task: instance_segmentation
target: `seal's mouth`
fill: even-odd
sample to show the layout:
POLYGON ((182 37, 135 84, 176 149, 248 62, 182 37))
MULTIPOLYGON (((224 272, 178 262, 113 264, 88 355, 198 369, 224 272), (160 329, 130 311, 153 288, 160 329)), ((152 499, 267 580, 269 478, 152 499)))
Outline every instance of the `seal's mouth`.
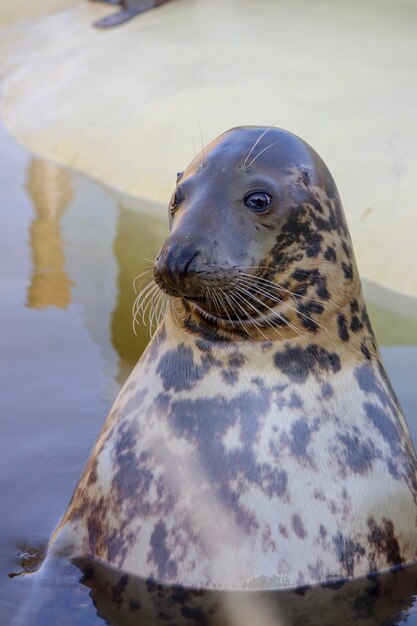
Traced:
MULTIPOLYGON (((155 273, 155 281, 160 289, 170 297, 181 299, 192 313, 210 325, 232 330, 246 330, 256 328, 261 331, 268 328, 276 329, 289 323, 283 311, 286 307, 289 291, 279 291, 280 287, 267 277, 268 273, 263 271, 263 276, 247 272, 252 268, 239 268, 235 267, 209 272, 199 272, 199 276, 178 283, 174 286, 159 273, 155 273)), ((267 267, 253 269, 266 270, 267 267)))
POLYGON ((181 296, 189 305, 195 313, 211 324, 235 329, 252 327, 265 328, 277 325, 282 325, 282 317, 264 297, 247 291, 244 300, 238 285, 232 284, 220 290, 208 289, 204 295, 190 296, 185 294, 181 296))

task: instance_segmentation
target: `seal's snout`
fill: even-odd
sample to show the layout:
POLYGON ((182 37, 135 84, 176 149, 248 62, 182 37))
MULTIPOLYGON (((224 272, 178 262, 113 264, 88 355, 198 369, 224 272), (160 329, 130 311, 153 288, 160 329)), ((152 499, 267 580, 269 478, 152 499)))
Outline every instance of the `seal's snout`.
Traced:
POLYGON ((197 283, 198 267, 198 259, 201 253, 195 246, 188 242, 174 243, 167 242, 161 250, 155 262, 154 271, 154 276, 156 281, 160 287, 172 295, 193 295, 201 289, 197 283))

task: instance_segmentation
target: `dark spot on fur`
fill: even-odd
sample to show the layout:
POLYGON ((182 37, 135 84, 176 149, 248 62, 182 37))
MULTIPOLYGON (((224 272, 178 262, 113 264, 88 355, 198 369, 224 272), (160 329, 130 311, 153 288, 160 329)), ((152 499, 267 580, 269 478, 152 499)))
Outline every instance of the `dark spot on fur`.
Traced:
POLYGON ((359 304, 357 299, 353 299, 350 303, 350 310, 352 314, 360 312, 359 311, 359 304))
POLYGON ((389 407, 394 415, 397 413, 398 408, 397 399, 390 384, 387 384, 387 379, 384 369, 383 371, 385 375, 382 380, 378 378, 376 373, 372 366, 367 364, 363 364, 355 369, 355 376, 358 381, 360 388, 368 394, 372 394, 376 395, 384 407, 389 407), (386 384, 389 392, 383 387, 383 382, 386 384))
POLYGON ((368 348, 364 342, 362 342, 360 348, 362 353, 365 357, 367 360, 371 360, 372 358, 371 354, 368 348))
POLYGON ((328 246, 324 254, 324 258, 328 261, 335 263, 337 260, 336 252, 335 252, 334 248, 328 246))
MULTIPOLYGON (((230 343, 231 339, 214 326, 204 322, 193 319, 192 315, 188 314, 184 321, 184 326, 192 333, 196 335, 201 339, 207 342, 219 344, 226 344, 230 343)), ((243 340, 247 340, 249 335, 242 329, 236 328, 234 332, 236 336, 243 340)))
POLYGON ((344 535, 339 530, 336 535, 332 538, 334 543, 338 560, 342 565, 345 571, 348 576, 353 576, 354 572, 355 562, 359 563, 361 557, 365 554, 365 550, 361 544, 344 535))
POLYGON ((392 453, 395 454, 399 452, 400 434, 397 426, 384 410, 377 405, 368 402, 363 405, 367 415, 375 427, 380 433, 386 442, 390 445, 392 453))
POLYGON ((353 278, 353 267, 351 263, 347 264, 344 262, 342 262, 341 265, 343 272, 344 275, 347 280, 352 280, 353 278))
POLYGON ((393 522, 383 517, 381 526, 378 526, 373 517, 368 519, 368 527, 370 531, 368 538, 369 543, 373 546, 377 554, 381 555, 385 555, 388 565, 396 565, 405 562, 400 552, 398 541, 395 536, 393 522))
POLYGON ((397 410, 401 412, 401 406, 394 389, 392 386, 391 382, 386 373, 385 369, 380 361, 379 363, 378 361, 378 370, 387 388, 390 395, 390 400, 391 398, 397 410))
POLYGON ((196 382, 203 379, 205 375, 214 363, 212 358, 208 355, 201 360, 201 365, 197 365, 194 360, 192 349, 181 344, 177 349, 165 352, 161 357, 156 371, 161 377, 165 391, 172 389, 176 391, 188 390, 192 388, 196 382))
POLYGON ((314 490, 314 498, 320 501, 325 501, 326 499, 326 497, 322 489, 320 488, 314 490))
POLYGON ((369 439, 367 442, 360 441, 358 436, 342 435, 338 435, 338 438, 344 446, 345 462, 354 473, 364 474, 371 468, 373 460, 378 457, 374 445, 369 439))
POLYGON ((345 240, 343 240, 342 243, 342 247, 348 259, 352 258, 351 257, 351 253, 350 248, 345 240))
POLYGON ((302 521, 300 516, 298 514, 294 514, 292 517, 292 527, 295 533, 300 539, 304 539, 307 535, 307 531, 305 529, 302 521))
POLYGON ((170 401, 172 396, 170 394, 166 393, 160 393, 155 399, 155 406, 158 408, 159 412, 165 413, 167 411, 168 407, 170 401))
POLYGON ((318 233, 311 233, 309 237, 308 245, 306 249, 306 253, 309 258, 313 258, 317 257, 321 250, 321 243, 323 240, 323 236, 318 233))
POLYGON ((327 382, 324 382, 321 387, 322 397, 327 399, 333 396, 334 391, 333 388, 331 384, 327 382))
POLYGON ((305 348, 297 347, 286 345, 283 351, 276 352, 274 356, 274 361, 275 365, 294 382, 301 384, 305 382, 310 374, 317 374, 322 372, 331 373, 336 373, 341 370, 340 358, 336 353, 330 352, 318 345, 311 344, 305 348))
POLYGON ((166 543, 168 534, 165 523, 161 520, 156 523, 150 539, 150 550, 148 554, 148 563, 154 563, 157 569, 157 575, 159 580, 164 581, 176 576, 177 572, 177 567, 175 562, 170 557, 170 552, 166 543))
POLYGON ((300 396, 294 390, 291 394, 290 399, 288 403, 288 407, 291 408, 302 408, 303 404, 303 402, 300 396))
POLYGON ((356 333, 357 332, 363 328, 363 323, 362 323, 357 315, 353 315, 351 319, 350 327, 352 331, 356 333))
POLYGON ((343 314, 339 314, 337 318, 338 328, 338 333, 341 340, 345 342, 349 340, 349 333, 347 327, 347 322, 345 317, 343 314))
POLYGON ((229 385, 232 386, 237 382, 239 375, 238 371, 235 369, 225 369, 221 370, 221 377, 224 382, 229 385))
POLYGON ((284 494, 287 476, 276 468, 272 468, 265 464, 258 464, 252 446, 260 425, 260 420, 270 407, 270 392, 263 388, 256 392, 244 392, 227 401, 223 396, 211 398, 198 398, 194 400, 179 400, 171 402, 168 419, 172 427, 178 435, 191 441, 197 446, 197 454, 207 477, 225 505, 232 510, 238 523, 246 533, 257 526, 257 519, 239 502, 243 485, 257 484, 268 496, 284 494), (229 449, 224 446, 224 437, 229 427, 238 426, 242 447, 229 449), (234 483, 239 479, 240 488, 234 483))
POLYGON ((235 353, 230 356, 228 361, 229 367, 234 368, 239 368, 243 366, 245 362, 245 358, 242 354, 236 353, 235 353))
POLYGON ((282 536, 286 538, 288 538, 288 532, 286 526, 282 524, 279 524, 279 531, 282 536))
POLYGON ((297 457, 305 458, 308 455, 306 450, 310 440, 311 435, 311 431, 305 419, 301 419, 295 422, 294 422, 291 428, 291 452, 297 457))
POLYGON ((288 479, 286 471, 274 468, 267 464, 260 464, 258 468, 261 484, 264 492, 270 497, 275 496, 282 497, 286 492, 288 479))
POLYGON ((196 347, 201 351, 203 352, 207 352, 211 353, 212 349, 212 345, 211 342, 205 340, 199 339, 197 339, 195 343, 196 347))

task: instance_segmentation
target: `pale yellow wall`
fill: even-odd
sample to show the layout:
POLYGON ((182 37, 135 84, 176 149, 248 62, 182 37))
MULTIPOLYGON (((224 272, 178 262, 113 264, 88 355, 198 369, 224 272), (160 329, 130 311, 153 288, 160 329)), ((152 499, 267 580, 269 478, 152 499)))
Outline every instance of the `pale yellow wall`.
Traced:
MULTIPOLYGON (((184 168, 200 147, 200 130, 206 143, 226 129, 241 124, 277 125, 291 130, 309 142, 324 159, 333 174, 342 197, 362 276, 397 291, 417 296, 417 192, 417 140, 415 75, 417 0, 366 0, 176 0, 145 14, 116 29, 105 32, 91 28, 92 21, 115 10, 100 3, 74 0, 74 8, 19 23, 0 37, 0 57, 3 61, 1 116, 9 132, 32 151, 71 166, 129 194, 166 205, 171 194, 176 172, 184 168)), ((32 4, 43 7, 72 4, 63 0, 38 0, 32 4)))
POLYGON ((24 19, 32 18, 51 13, 76 5, 81 0, 2 0, 0 3, 0 25, 6 25, 19 20, 24 19))

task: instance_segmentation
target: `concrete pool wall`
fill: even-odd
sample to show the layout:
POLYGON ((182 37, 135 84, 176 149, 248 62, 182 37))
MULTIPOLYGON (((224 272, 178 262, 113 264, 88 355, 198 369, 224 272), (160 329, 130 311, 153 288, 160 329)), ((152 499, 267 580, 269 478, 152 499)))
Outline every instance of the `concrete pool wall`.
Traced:
POLYGON ((91 28, 92 21, 115 9, 83 0, 39 0, 35 14, 31 3, 18 3, 14 15, 20 19, 11 23, 11 10, 0 10, 0 19, 7 22, 1 33, 3 94, 1 114, 8 131, 31 151, 82 171, 124 192, 157 203, 164 212, 177 172, 188 163, 201 146, 229 127, 244 124, 279 125, 300 135, 320 153, 335 177, 346 211, 361 274, 366 278, 402 293, 417 296, 416 196, 417 96, 415 77, 417 5, 413 0, 330 1, 212 0, 177 0, 106 33, 91 28))

